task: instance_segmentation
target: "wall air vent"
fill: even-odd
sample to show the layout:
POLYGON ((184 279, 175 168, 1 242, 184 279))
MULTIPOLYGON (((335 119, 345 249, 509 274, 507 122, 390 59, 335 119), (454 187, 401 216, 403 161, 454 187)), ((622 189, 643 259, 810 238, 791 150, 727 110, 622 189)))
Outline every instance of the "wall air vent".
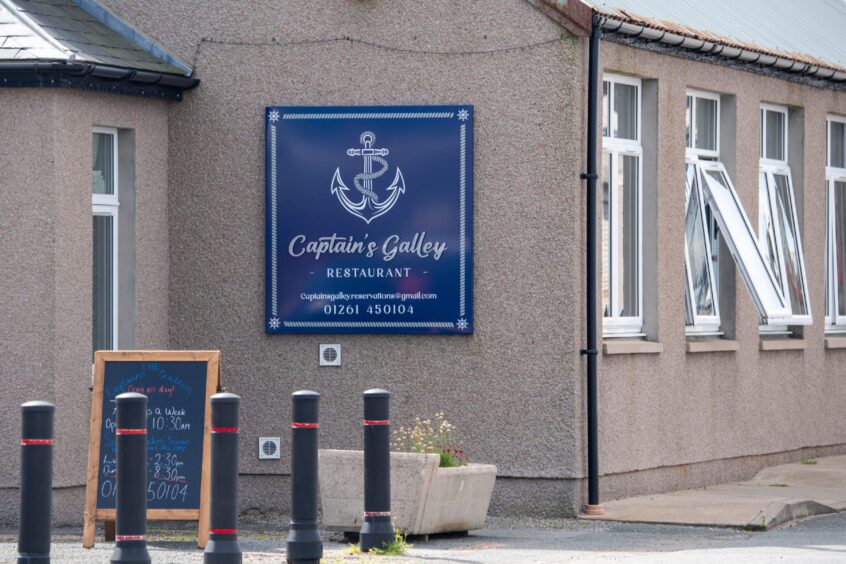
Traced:
POLYGON ((341 346, 338 344, 321 344, 319 354, 319 366, 341 366, 341 346))
POLYGON ((259 437, 259 444, 258 459, 280 459, 280 437, 259 437))

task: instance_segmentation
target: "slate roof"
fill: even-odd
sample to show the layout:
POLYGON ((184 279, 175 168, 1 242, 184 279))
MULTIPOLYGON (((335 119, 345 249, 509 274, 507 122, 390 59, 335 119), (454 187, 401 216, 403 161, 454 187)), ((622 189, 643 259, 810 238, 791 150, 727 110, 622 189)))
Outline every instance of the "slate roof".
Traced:
POLYGON ((122 68, 185 76, 191 75, 191 68, 172 57, 150 40, 92 0, 0 0, 0 62, 43 61, 89 63, 122 68))

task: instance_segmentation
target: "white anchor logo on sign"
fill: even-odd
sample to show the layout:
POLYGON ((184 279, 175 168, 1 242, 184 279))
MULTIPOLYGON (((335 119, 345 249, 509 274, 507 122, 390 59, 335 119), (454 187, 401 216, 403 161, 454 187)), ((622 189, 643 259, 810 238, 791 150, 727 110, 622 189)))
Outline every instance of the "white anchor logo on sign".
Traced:
POLYGON ((405 191, 404 179, 398 166, 394 178, 390 186, 386 188, 387 196, 383 201, 374 190, 372 181, 385 174, 389 167, 387 161, 383 157, 389 155, 389 150, 385 148, 373 148, 375 137, 374 133, 365 130, 360 137, 361 148, 351 148, 346 151, 348 156, 363 156, 363 172, 356 175, 353 180, 355 189, 362 194, 361 201, 353 202, 347 194, 351 190, 344 183, 341 178, 339 166, 336 170, 332 182, 331 193, 337 196, 341 204, 349 213, 362 219, 368 224, 374 219, 388 212, 405 191), (373 172, 373 162, 377 164, 382 168, 373 172))

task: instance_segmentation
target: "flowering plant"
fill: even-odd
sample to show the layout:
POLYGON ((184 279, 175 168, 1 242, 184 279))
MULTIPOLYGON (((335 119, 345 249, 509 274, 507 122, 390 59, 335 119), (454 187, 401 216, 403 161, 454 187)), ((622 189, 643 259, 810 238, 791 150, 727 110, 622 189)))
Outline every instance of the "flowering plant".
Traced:
POLYGON ((393 451, 439 454, 440 460, 439 467, 454 467, 464 465, 463 454, 455 437, 455 428, 445 417, 443 413, 435 413, 434 420, 416 418, 413 426, 409 428, 400 425, 399 430, 395 431, 391 447, 393 451))

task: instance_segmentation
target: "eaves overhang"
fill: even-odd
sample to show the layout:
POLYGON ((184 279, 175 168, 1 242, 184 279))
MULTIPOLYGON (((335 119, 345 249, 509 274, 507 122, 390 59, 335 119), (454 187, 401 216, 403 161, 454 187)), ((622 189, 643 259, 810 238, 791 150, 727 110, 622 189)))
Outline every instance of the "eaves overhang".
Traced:
POLYGON ((737 40, 716 34, 665 21, 657 21, 620 10, 609 10, 595 9, 604 34, 616 34, 619 39, 626 38, 638 40, 645 43, 655 42, 669 48, 712 57, 723 60, 749 64, 806 77, 816 81, 823 80, 842 84, 846 79, 846 68, 803 53, 787 52, 737 40))
POLYGON ((65 87, 138 96, 180 100, 184 91, 196 87, 200 81, 193 77, 193 69, 166 51, 158 44, 103 7, 95 0, 0 0, 0 87, 65 87))
POLYGON ((74 88, 99 92, 104 92, 170 100, 181 100, 183 91, 194 88, 200 83, 199 79, 180 75, 124 68, 98 64, 56 61, 2 61, 0 65, 0 87, 57 88, 74 88))
POLYGON ((669 20, 646 17, 626 9, 609 7, 599 0, 527 0, 567 29, 589 27, 594 19, 601 28, 603 40, 621 43, 663 53, 669 55, 731 67, 817 87, 838 90, 846 90, 846 66, 805 53, 774 48, 750 41, 746 41, 669 20))

